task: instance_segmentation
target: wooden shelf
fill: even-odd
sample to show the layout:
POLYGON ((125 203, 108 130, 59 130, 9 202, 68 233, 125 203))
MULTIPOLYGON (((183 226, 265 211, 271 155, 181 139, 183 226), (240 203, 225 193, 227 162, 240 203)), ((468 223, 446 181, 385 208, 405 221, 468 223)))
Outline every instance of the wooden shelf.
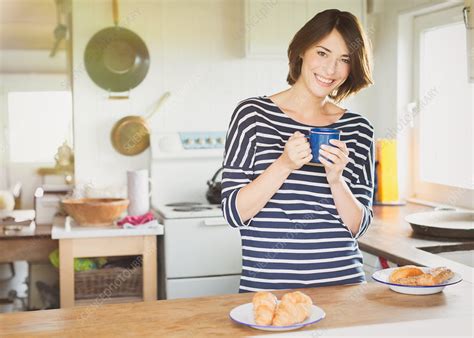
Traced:
MULTIPOLYGON (((112 304, 125 303, 142 302, 144 298, 140 297, 135 297, 137 296, 133 297, 114 297, 105 299, 101 299, 100 302, 98 300, 97 304, 112 304)), ((93 298, 91 299, 86 299, 76 300, 75 302, 75 306, 86 306, 95 304, 95 303, 98 298, 93 298)))

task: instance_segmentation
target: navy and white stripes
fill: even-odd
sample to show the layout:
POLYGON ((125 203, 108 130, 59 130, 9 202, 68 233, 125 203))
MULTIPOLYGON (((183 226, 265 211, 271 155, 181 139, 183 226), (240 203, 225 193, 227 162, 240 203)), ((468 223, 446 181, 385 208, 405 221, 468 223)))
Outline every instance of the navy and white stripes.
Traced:
POLYGON ((222 186, 222 208, 224 217, 231 226, 240 230, 242 241, 242 272, 240 292, 274 289, 298 288, 315 286, 359 283, 364 281, 362 258, 356 239, 366 231, 372 219, 372 201, 374 174, 374 151, 373 128, 366 118, 349 110, 336 122, 327 127, 341 130, 341 140, 345 142, 349 150, 350 161, 343 172, 343 177, 354 195, 365 207, 359 232, 353 236, 338 214, 332 197, 323 166, 305 165, 298 170, 294 170, 260 212, 244 224, 236 207, 236 198, 240 189, 252 181, 282 154, 286 141, 296 130, 306 134, 312 127, 293 120, 284 113, 266 96, 247 99, 239 103, 232 116, 227 136, 223 164, 224 168, 222 186))

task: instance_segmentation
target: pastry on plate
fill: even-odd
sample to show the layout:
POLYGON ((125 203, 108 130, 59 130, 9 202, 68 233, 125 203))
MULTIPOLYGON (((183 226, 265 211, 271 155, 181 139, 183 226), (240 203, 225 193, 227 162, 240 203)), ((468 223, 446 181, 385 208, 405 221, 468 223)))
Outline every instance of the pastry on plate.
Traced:
POLYGON ((401 284, 398 282, 401 278, 402 279, 418 276, 423 274, 425 272, 419 268, 413 265, 408 265, 397 268, 391 274, 388 280, 392 283, 401 284))
POLYGON ((403 285, 416 286, 431 286, 438 285, 453 277, 454 273, 449 269, 445 267, 438 267, 430 270, 429 272, 425 273, 420 269, 416 267, 412 266, 407 266, 395 270, 390 276, 390 282, 403 285))
POLYGON ((253 305, 254 318, 257 325, 271 325, 277 305, 277 297, 270 292, 257 292, 254 296, 252 301, 253 305))
POLYGON ((290 292, 283 295, 280 302, 278 302, 277 297, 270 292, 262 291, 255 294, 252 301, 253 305, 253 311, 255 323, 259 325, 287 326, 303 322, 311 315, 312 307, 313 303, 310 297, 300 291, 290 292))
POLYGON ((299 291, 288 293, 282 296, 282 298, 276 309, 274 317, 271 325, 278 326, 286 326, 295 324, 300 323, 307 319, 311 313, 311 308, 313 303, 310 297, 299 291))
POLYGON ((438 285, 453 277, 454 273, 449 269, 445 267, 439 267, 431 270, 430 272, 419 275, 412 277, 402 278, 396 281, 398 284, 416 286, 431 286, 438 285))

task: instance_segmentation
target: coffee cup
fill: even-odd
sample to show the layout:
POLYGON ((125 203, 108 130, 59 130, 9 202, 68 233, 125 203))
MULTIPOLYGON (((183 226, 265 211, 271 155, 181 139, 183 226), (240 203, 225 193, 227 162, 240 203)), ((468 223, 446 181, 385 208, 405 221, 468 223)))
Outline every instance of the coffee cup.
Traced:
POLYGON ((313 156, 311 162, 314 163, 321 163, 319 160, 319 151, 322 145, 326 145, 335 146, 328 143, 332 139, 340 140, 340 130, 336 129, 328 128, 312 128, 306 138, 308 138, 313 156))

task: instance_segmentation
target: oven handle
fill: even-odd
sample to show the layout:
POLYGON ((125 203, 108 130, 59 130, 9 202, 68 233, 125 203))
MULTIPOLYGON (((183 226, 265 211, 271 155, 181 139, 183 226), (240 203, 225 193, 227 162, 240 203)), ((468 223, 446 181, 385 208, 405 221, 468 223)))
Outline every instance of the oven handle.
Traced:
POLYGON ((223 225, 228 226, 228 224, 224 218, 222 217, 218 217, 216 218, 207 218, 203 220, 203 224, 207 226, 219 226, 223 225))

